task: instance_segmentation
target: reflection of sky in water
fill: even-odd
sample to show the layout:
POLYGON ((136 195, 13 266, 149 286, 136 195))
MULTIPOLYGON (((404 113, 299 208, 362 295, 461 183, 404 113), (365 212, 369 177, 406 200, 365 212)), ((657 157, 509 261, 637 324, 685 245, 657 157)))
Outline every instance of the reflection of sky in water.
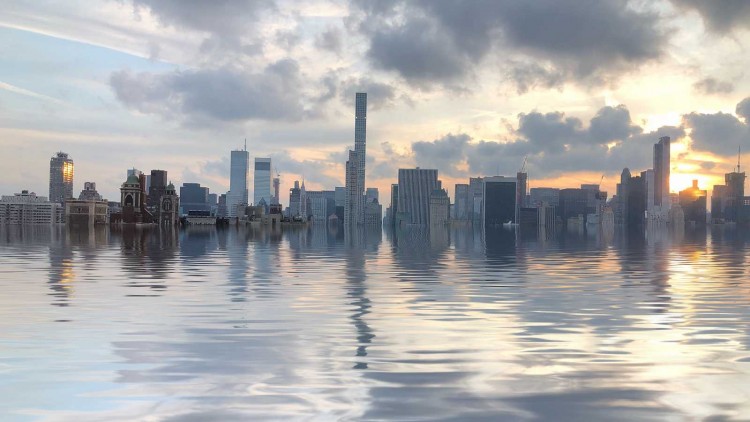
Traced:
POLYGON ((750 419, 750 308, 745 235, 715 227, 707 233, 648 231, 645 235, 620 233, 558 234, 462 229, 347 232, 321 227, 283 231, 201 228, 177 232, 142 229, 71 231, 65 228, 7 227, 0 229, 0 330, 3 334, 0 350, 0 413, 12 420, 133 420, 152 416, 156 420, 241 420, 271 418, 466 420, 471 419, 533 420, 750 419))

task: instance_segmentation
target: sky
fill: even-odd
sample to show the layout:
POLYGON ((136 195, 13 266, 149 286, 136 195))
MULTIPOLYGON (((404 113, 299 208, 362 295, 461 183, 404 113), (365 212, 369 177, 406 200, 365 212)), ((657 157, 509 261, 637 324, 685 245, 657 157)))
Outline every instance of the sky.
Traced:
POLYGON ((307 189, 328 189, 343 185, 346 152, 354 143, 354 92, 368 92, 367 186, 378 187, 385 205, 399 167, 436 168, 452 197, 454 183, 465 183, 470 176, 513 175, 525 164, 530 187, 570 187, 602 181, 602 187, 612 193, 624 166, 635 173, 652 167, 652 145, 665 135, 673 138, 671 191, 685 189, 696 178, 703 189, 722 182, 724 173, 734 170, 740 146, 744 163, 750 160, 750 2, 739 0, 708 2, 696 0, 629 1, 613 0, 472 0, 378 1, 191 0, 9 1, 0 10, 0 155, 4 157, 0 193, 9 194, 25 189, 48 195, 49 159, 58 151, 68 152, 75 162, 75 192, 82 190, 84 181, 94 181, 105 198, 117 200, 128 168, 167 170, 172 183, 197 182, 220 194, 229 189, 229 152, 246 144, 252 158, 270 156, 282 180, 282 203, 294 180, 305 180, 307 189))

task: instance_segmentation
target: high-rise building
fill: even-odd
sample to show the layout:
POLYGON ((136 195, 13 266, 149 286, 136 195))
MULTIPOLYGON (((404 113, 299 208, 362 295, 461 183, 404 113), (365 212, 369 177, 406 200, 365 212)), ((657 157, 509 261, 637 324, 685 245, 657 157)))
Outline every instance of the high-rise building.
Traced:
POLYGON ((486 177, 483 180, 482 211, 484 226, 497 226, 507 223, 518 223, 519 219, 519 207, 516 201, 517 195, 517 179, 511 177, 498 176, 486 177))
POLYGON ((73 198, 74 163, 67 153, 59 152, 50 159, 49 197, 49 202, 62 203, 67 199, 73 198))
POLYGON ((450 201, 447 192, 443 189, 437 189, 430 194, 429 203, 429 220, 430 226, 436 227, 437 226, 443 226, 449 222, 450 201))
POLYGON ((248 204, 248 180, 249 154, 246 149, 240 150, 235 150, 231 151, 230 162, 230 189, 227 195, 227 203, 228 217, 233 218, 238 216, 237 211, 238 206, 242 204, 248 204))
POLYGON ((159 206, 161 198, 165 191, 168 184, 167 170, 151 170, 150 179, 150 184, 148 188, 148 199, 146 202, 149 207, 154 210, 159 206))
POLYGON ((365 193, 366 201, 367 203, 376 202, 380 203, 379 202, 379 193, 378 188, 366 188, 366 195, 365 193))
POLYGON ((254 189, 253 204, 257 206, 264 200, 266 207, 272 204, 271 181, 271 158, 255 158, 254 165, 254 189))
POLYGON ((555 207, 559 206, 560 189, 554 188, 541 187, 539 188, 530 188, 530 207, 540 207, 545 203, 549 206, 555 207))
POLYGON ((679 204, 683 210, 684 214, 684 220, 687 222, 692 222, 699 225, 705 225, 707 214, 706 209, 707 191, 699 189, 697 180, 693 180, 692 186, 679 192, 679 204))
POLYGON ((367 93, 356 93, 355 98, 355 147, 354 151, 350 151, 349 158, 346 167, 346 187, 347 191, 344 217, 346 226, 364 224, 365 198, 365 173, 366 151, 366 127, 367 93))
POLYGON ((478 177, 476 178, 470 178, 469 183, 469 212, 471 216, 471 220, 474 222, 481 222, 482 218, 482 202, 484 185, 483 187, 483 178, 478 177))
POLYGON ((407 224, 424 225, 429 225, 429 214, 430 196, 434 191, 442 188, 441 183, 438 179, 438 169, 417 169, 399 169, 398 176, 398 196, 397 203, 398 207, 396 211, 399 218, 403 218, 403 222, 407 224))
POLYGON ((278 176, 273 178, 273 192, 272 205, 279 205, 280 203, 280 177, 277 175, 278 176))
POLYGON ((527 207, 527 186, 528 174, 524 172, 518 172, 516 177, 517 181, 517 191, 516 202, 519 208, 527 207))
POLYGON ((454 219, 459 220, 468 220, 470 215, 469 186, 468 184, 455 184, 454 199, 454 219))
POLYGON ((180 212, 182 215, 186 215, 191 211, 206 211, 210 212, 212 207, 209 201, 209 187, 203 187, 198 183, 184 183, 180 188, 180 195, 179 193, 181 209, 180 212))
POLYGON ((301 191, 299 181, 294 181, 293 188, 290 189, 289 208, 289 217, 301 217, 301 191))
POLYGON ((724 196, 723 217, 726 221, 739 223, 742 219, 742 211, 744 196, 744 186, 746 177, 744 172, 737 172, 739 171, 725 174, 725 178, 726 192, 724 196))
POLYGON ((671 152, 670 141, 670 137, 665 136, 660 138, 658 143, 654 145, 653 167, 654 173, 653 201, 655 206, 662 207, 662 211, 668 211, 671 205, 669 197, 670 191, 670 156, 671 152))

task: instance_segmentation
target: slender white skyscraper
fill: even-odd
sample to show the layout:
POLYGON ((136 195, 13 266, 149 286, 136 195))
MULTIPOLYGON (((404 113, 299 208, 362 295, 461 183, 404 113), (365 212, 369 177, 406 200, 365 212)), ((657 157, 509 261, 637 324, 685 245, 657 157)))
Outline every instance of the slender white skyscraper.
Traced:
POLYGON ((227 213, 229 217, 237 217, 237 206, 240 204, 248 204, 248 180, 249 154, 246 149, 231 151, 230 170, 230 189, 227 195, 227 213))
POLYGON ((272 205, 271 178, 271 158, 255 158, 254 163, 254 195, 253 204, 258 205, 263 200, 266 206, 272 205))
POLYGON ((347 165, 347 169, 354 174, 346 176, 347 201, 344 216, 346 225, 364 225, 365 197, 365 188, 366 134, 367 93, 356 93, 355 98, 355 144, 354 155, 350 154, 350 161, 354 161, 347 165))

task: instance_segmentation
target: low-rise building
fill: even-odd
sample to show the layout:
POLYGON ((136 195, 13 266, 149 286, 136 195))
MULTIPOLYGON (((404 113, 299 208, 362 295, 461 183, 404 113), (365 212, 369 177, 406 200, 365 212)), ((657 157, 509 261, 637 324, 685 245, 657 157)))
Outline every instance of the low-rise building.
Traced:
POLYGON ((60 210, 61 205, 57 203, 48 201, 46 197, 38 196, 33 192, 24 189, 21 193, 17 193, 13 195, 5 195, 0 198, 0 224, 50 224, 62 222, 60 210))

